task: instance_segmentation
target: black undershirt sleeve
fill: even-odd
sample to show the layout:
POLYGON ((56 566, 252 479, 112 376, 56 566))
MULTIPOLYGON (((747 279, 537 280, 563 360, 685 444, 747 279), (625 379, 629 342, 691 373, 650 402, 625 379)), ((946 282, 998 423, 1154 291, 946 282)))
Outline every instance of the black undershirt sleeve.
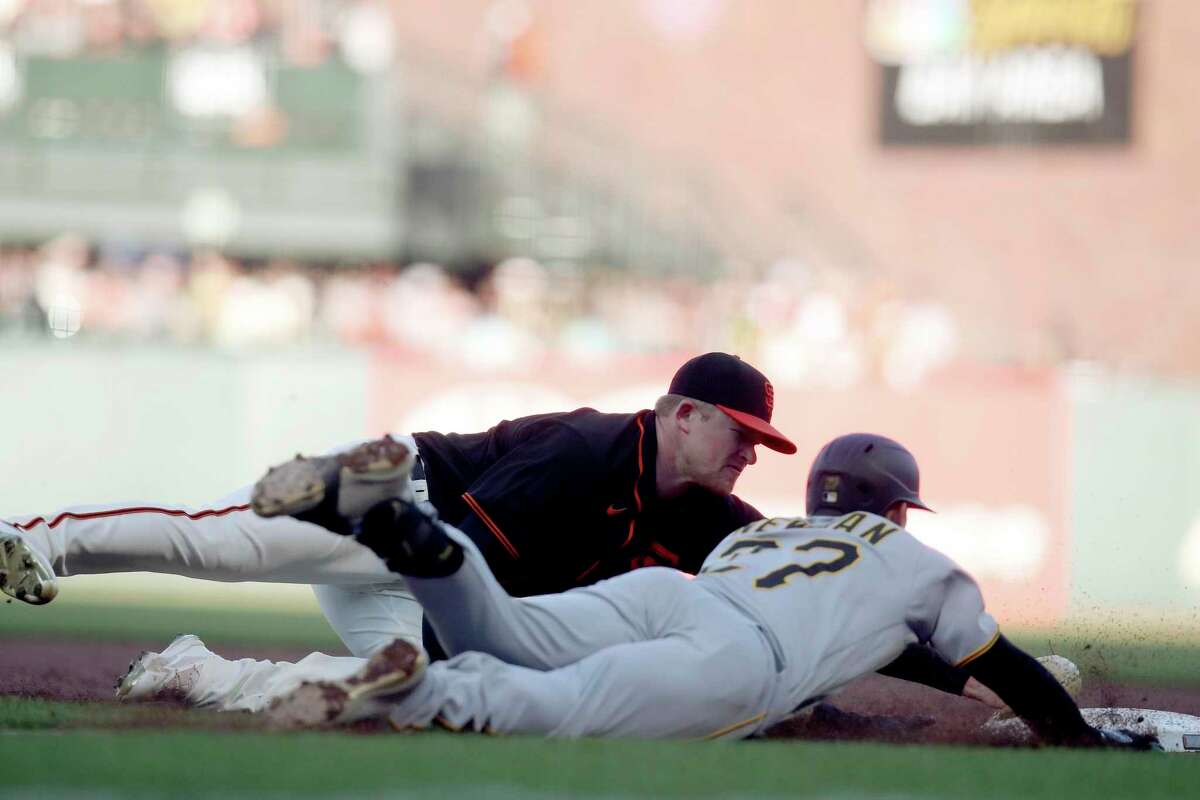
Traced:
POLYGON ((1035 659, 1013 645, 1002 635, 990 649, 963 667, 966 672, 992 690, 1048 744, 1076 746, 1097 746, 1103 743, 1100 733, 1084 721, 1073 699, 1051 674, 1035 659))
POLYGON ((955 695, 960 695, 970 675, 964 670, 950 665, 929 647, 917 644, 909 645, 892 663, 877 671, 882 675, 922 684, 955 695))

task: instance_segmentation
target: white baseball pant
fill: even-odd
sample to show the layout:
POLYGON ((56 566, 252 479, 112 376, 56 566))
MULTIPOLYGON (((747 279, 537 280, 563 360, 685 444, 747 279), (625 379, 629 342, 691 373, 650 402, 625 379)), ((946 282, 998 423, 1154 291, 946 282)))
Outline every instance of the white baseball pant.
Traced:
MULTIPOLYGON (((388 571, 380 559, 351 538, 334 535, 318 526, 286 517, 267 519, 258 516, 248 507, 252 487, 246 486, 202 508, 150 502, 75 506, 47 515, 6 516, 0 526, 16 530, 50 562, 57 576, 144 571, 221 581, 256 581, 312 584, 321 609, 351 653, 365 658, 397 637, 421 643, 421 611, 401 577, 388 571)), ((416 450, 412 436, 393 437, 416 450)), ((352 448, 358 441, 333 452, 352 448)))

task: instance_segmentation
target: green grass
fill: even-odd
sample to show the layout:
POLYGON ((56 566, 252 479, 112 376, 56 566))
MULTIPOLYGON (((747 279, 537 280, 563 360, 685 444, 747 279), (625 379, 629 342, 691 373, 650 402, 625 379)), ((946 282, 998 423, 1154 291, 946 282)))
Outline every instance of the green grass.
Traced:
MULTIPOLYGON (((732 743, 601 741, 574 742, 437 733, 360 735, 341 733, 277 734, 263 731, 257 719, 155 705, 78 704, 0 696, 0 763, 21 765, 6 771, 0 797, 269 797, 304 796, 434 798, 682 797, 967 798, 1178 798, 1192 795, 1200 782, 1200 757, 1040 750, 1008 750, 773 741, 732 743)), ((337 651, 337 641, 323 620, 314 615, 198 608, 155 609, 60 600, 42 609, 18 605, 0 607, 0 648, 5 636, 164 642, 179 631, 198 632, 206 641, 308 646, 337 651)), ((1024 631, 1013 638, 1035 653, 1059 652, 1077 661, 1087 673, 1102 663, 1109 678, 1178 685, 1200 684, 1194 669, 1200 646, 1141 641, 1109 641, 1093 636, 1024 631)))
POLYGON ((374 735, 172 732, 28 731, 0 738, 5 764, 20 764, 22 769, 8 769, 1 795, 34 796, 73 795, 236 797, 262 796, 525 797, 784 797, 993 798, 1136 797, 1140 800, 1187 797, 1200 779, 1200 759, 1187 756, 1046 750, 1009 750, 788 742, 703 743, 615 741, 560 741, 435 733, 374 735))
POLYGON ((1035 655, 1055 653, 1068 657, 1079 666, 1085 683, 1098 679, 1116 682, 1129 682, 1155 686, 1200 687, 1200 642, 1193 641, 1171 642, 1133 640, 1112 634, 1015 631, 1009 633, 1014 643, 1035 655))
POLYGON ((65 596, 46 606, 35 607, 15 602, 0 607, 0 637, 30 637, 96 641, 130 641, 167 642, 180 633, 195 633, 208 643, 231 643, 287 646, 301 645, 325 652, 340 653, 343 649, 339 639, 320 614, 275 611, 237 610, 189 606, 175 607, 147 607, 84 602, 65 596))
POLYGON ((223 731, 245 729, 262 729, 262 720, 247 714, 223 714, 160 703, 128 704, 106 703, 78 703, 9 696, 0 696, 0 731, 10 735, 15 732, 58 731, 103 728, 129 729, 143 727, 182 729, 218 729, 223 731))

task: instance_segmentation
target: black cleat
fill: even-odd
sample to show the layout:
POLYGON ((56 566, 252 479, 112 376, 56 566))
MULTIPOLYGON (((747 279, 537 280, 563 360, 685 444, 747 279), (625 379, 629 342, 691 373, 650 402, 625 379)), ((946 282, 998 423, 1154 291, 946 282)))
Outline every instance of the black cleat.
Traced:
POLYGON ((440 522, 413 503, 397 498, 379 504, 369 510, 362 520, 357 540, 377 554, 392 572, 414 577, 427 578, 445 577, 456 572, 463 563, 464 555, 462 547, 447 534, 440 522))

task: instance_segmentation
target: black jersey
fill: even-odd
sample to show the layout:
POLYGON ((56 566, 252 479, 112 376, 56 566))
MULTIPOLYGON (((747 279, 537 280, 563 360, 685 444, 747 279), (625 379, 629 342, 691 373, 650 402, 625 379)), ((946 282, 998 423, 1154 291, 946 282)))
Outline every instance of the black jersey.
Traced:
POLYGON ((527 595, 560 591, 644 566, 664 565, 695 573, 713 547, 731 531, 763 515, 734 496, 721 496, 695 486, 677 498, 659 499, 656 492, 656 431, 653 411, 611 415, 585 408, 570 412, 531 416, 503 422, 488 431, 475 434, 414 433, 428 482, 429 498, 443 519, 458 527, 478 545, 502 585, 513 594, 527 595))

